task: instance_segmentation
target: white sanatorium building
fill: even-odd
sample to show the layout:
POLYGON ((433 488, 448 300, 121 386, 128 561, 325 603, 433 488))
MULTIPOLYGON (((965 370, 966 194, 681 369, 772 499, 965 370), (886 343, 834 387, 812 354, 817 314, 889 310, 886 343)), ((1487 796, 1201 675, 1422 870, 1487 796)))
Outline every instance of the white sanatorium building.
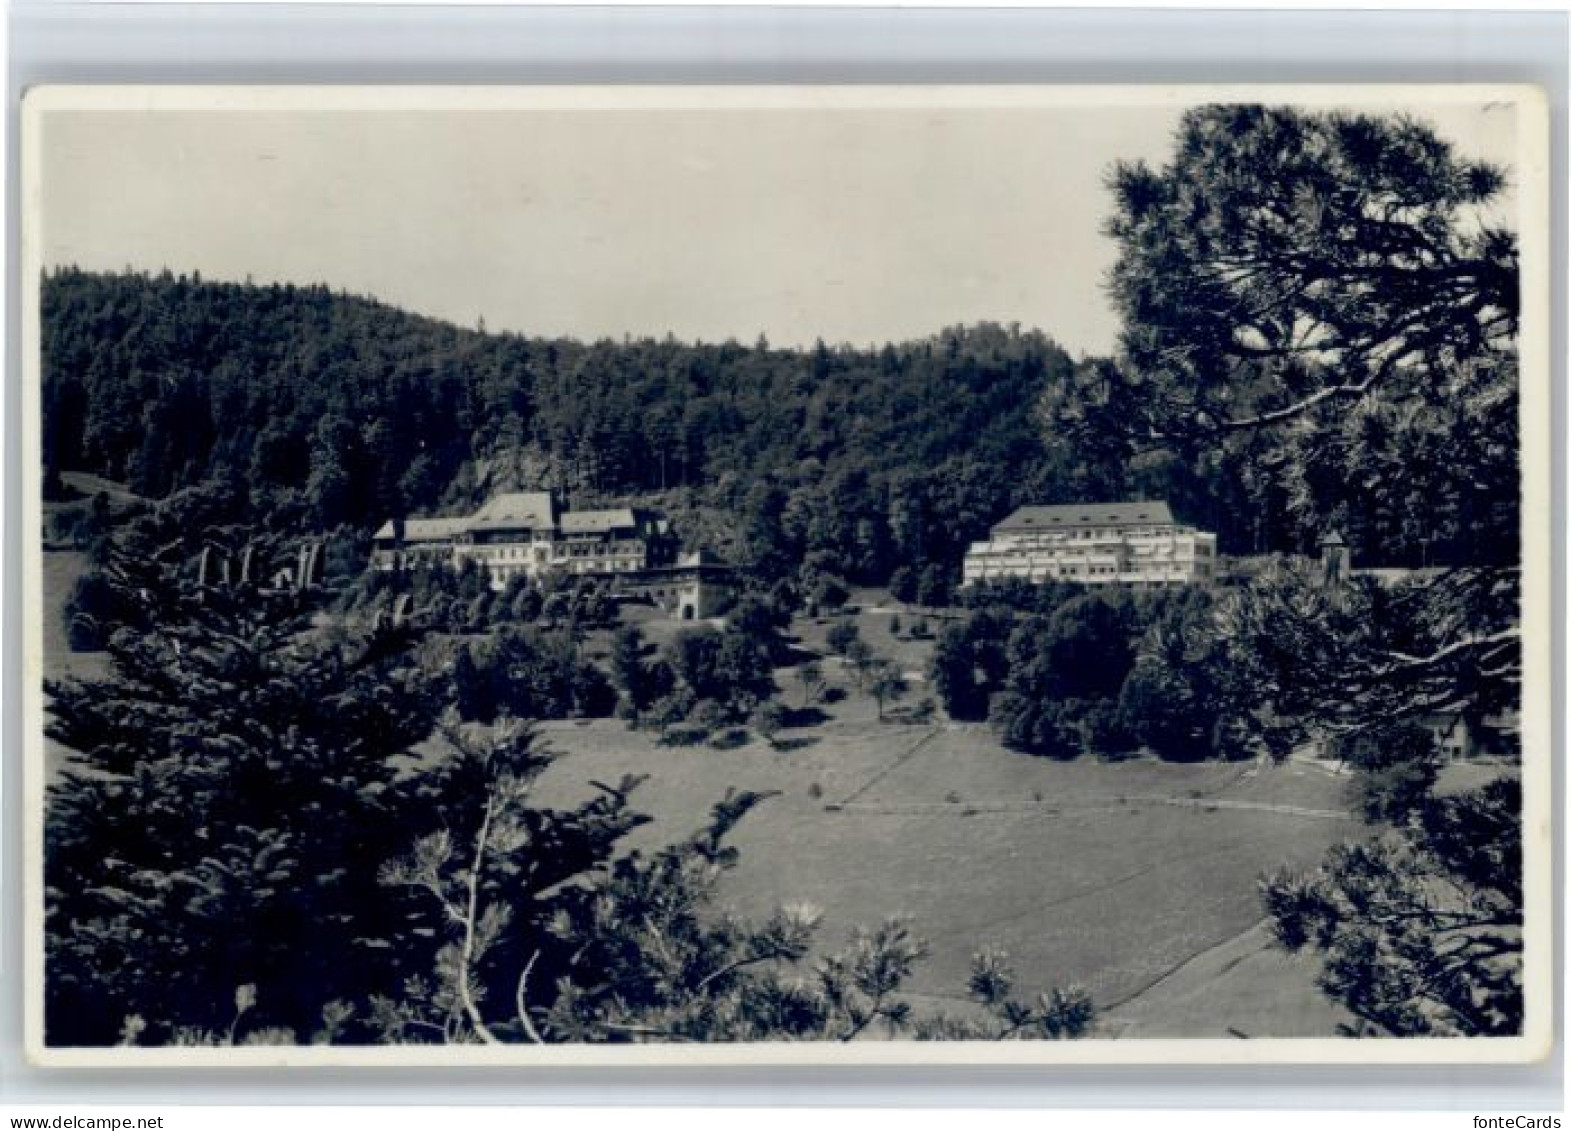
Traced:
POLYGON ((1021 507, 992 528, 989 541, 972 544, 964 559, 963 585, 1001 578, 1019 578, 1035 583, 1066 581, 1089 585, 1123 584, 1138 588, 1210 583, 1216 577, 1216 535, 1176 523, 1166 502, 1130 502, 1124 503, 1021 507))

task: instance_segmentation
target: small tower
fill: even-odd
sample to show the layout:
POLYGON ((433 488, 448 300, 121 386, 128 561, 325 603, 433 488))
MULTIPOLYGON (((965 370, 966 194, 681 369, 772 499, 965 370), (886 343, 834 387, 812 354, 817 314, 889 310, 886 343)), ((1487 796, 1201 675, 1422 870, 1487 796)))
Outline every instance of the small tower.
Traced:
POLYGON ((1350 573, 1350 555, 1348 546, 1339 533, 1333 529, 1329 531, 1321 537, 1319 544, 1323 581, 1329 586, 1340 586, 1348 580, 1350 573))

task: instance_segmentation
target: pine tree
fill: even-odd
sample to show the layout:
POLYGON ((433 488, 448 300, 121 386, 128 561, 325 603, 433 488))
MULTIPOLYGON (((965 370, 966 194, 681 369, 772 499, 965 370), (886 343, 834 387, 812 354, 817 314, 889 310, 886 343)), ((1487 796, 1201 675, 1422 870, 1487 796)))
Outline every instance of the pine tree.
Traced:
POLYGON ((1085 1032, 1094 1014, 1088 998, 1078 990, 1056 991, 1031 1006, 1012 997, 1007 967, 998 955, 978 955, 969 993, 980 1008, 978 1017, 917 1016, 900 992, 927 946, 899 919, 856 932, 846 949, 809 961, 821 913, 809 904, 785 905, 759 922, 716 913, 715 885, 738 858, 727 837, 767 794, 727 792, 705 825, 688 837, 648 854, 635 851, 610 857, 613 843, 643 820, 627 806, 641 779, 627 777, 572 815, 539 810, 527 802, 531 785, 549 759, 527 726, 508 725, 488 736, 455 734, 457 771, 444 806, 452 824, 420 840, 413 851, 384 870, 383 883, 413 892, 427 906, 429 931, 438 941, 428 976, 413 979, 400 999, 380 998, 371 1010, 386 1039, 410 1042, 502 1043, 850 1040, 867 1035, 984 1039, 1073 1037, 1085 1032))
MULTIPOLYGON (((1109 179, 1116 206, 1107 231, 1120 244, 1110 288, 1124 322, 1118 358, 1086 367, 1055 402, 1058 422, 1126 453, 1156 449, 1210 468, 1236 467, 1264 510, 1278 510, 1304 540, 1330 526, 1348 526, 1361 550, 1390 549, 1399 564, 1426 564, 1437 549, 1447 569, 1388 591, 1366 582, 1332 583, 1282 567, 1220 600, 1216 615, 1229 720, 1277 758, 1309 738, 1349 740, 1372 734, 1388 746, 1380 772, 1401 755, 1392 725, 1439 710, 1475 721, 1509 718, 1520 706, 1519 264, 1517 236, 1490 215, 1507 181, 1502 169, 1463 158, 1425 123, 1409 118, 1252 105, 1213 105, 1184 113, 1169 165, 1120 164, 1109 179)), ((1325 954, 1323 986, 1364 1020, 1364 1031, 1404 1034, 1517 1032, 1521 1024, 1519 789, 1507 780, 1455 797, 1435 797, 1420 766, 1403 776, 1405 821, 1365 844, 1340 847, 1313 874, 1272 876, 1264 890, 1282 944, 1325 954)))
POLYGON ((1505 1036, 1521 1032, 1525 1004, 1521 976, 1523 945, 1521 798, 1519 781, 1502 778, 1479 790, 1446 797, 1426 796, 1411 817, 1383 838, 1335 847, 1319 868, 1307 873, 1277 872, 1261 883, 1276 940, 1288 951, 1311 950, 1324 956, 1319 984, 1354 1014, 1353 1036, 1505 1036))
POLYGON ((282 543, 208 549, 193 563, 177 551, 164 560, 116 547, 103 569, 108 585, 143 611, 144 624, 111 634, 112 675, 102 682, 51 684, 48 735, 67 752, 58 780, 49 788, 46 824, 47 1038, 57 1044, 112 1042, 127 1016, 141 1016, 153 1039, 169 1040, 178 1028, 219 1028, 231 1017, 237 985, 256 986, 258 1022, 309 1032, 329 1002, 360 997, 390 973, 384 950, 391 927, 376 896, 376 869, 407 842, 394 760, 430 733, 431 697, 405 656, 403 631, 389 628, 366 638, 334 638, 314 625, 320 595, 289 570, 310 559, 282 543))

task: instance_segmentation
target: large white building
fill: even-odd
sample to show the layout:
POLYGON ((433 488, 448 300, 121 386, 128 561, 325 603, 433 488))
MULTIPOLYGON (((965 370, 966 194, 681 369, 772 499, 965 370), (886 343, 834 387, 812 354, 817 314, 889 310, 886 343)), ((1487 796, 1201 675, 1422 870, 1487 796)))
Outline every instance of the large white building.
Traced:
POLYGON ((963 585, 1003 578, 1018 578, 1034 583, 1061 581, 1092 585, 1126 585, 1139 588, 1210 583, 1216 577, 1216 535, 1176 523, 1166 502, 1130 502, 1124 503, 1021 507, 991 529, 989 541, 972 544, 964 559, 963 585))
POLYGON ((495 495, 470 516, 450 518, 389 520, 373 536, 373 566, 388 570, 430 561, 458 567, 470 560, 486 570, 494 587, 500 589, 519 574, 537 581, 544 573, 608 575, 631 574, 668 563, 672 547, 664 519, 632 508, 560 512, 552 495, 545 492, 513 492, 495 495))

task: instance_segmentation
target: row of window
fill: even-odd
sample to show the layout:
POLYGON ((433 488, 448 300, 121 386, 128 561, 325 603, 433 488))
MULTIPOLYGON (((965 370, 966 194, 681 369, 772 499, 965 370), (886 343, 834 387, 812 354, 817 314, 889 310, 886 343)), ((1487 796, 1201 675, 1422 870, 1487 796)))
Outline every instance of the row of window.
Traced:
POLYGON ((1023 560, 1054 562, 1116 561, 1187 560, 1205 556, 1188 547, 1128 547, 1121 553, 1112 553, 1096 548, 1077 549, 1019 548, 979 550, 973 549, 968 556, 972 559, 1023 560))
POLYGON ((1060 556, 1079 556, 1115 553, 1147 556, 1178 553, 1182 554, 1209 555, 1214 554, 1214 548, 1208 544, 1185 539, 1166 539, 1141 541, 1121 540, 1090 543, 1047 543, 1030 540, 1006 540, 975 544, 971 550, 972 554, 1039 553, 1060 556))
POLYGON ((1002 539, 1034 539, 1044 541, 1074 541, 1185 536, 1193 532, 1176 526, 1133 527, 1119 526, 1102 526, 1067 530, 1020 530, 1002 531, 996 536, 1002 539))
POLYGON ((1133 571, 1121 570, 1114 567, 1068 567, 1059 569, 1029 568, 968 568, 963 575, 967 581, 1018 577, 1034 582, 1060 578, 1075 580, 1090 579, 1117 581, 1162 580, 1185 580, 1191 577, 1210 577, 1210 571, 1198 568, 1192 571, 1173 568, 1158 570, 1133 571))
POLYGON ((1212 563, 1185 555, 1140 555, 1112 561, 1063 556, 1011 554, 970 555, 964 563, 966 569, 1021 570, 1054 569, 1080 570, 1091 569, 1101 572, 1143 572, 1168 569, 1209 568, 1212 563))

